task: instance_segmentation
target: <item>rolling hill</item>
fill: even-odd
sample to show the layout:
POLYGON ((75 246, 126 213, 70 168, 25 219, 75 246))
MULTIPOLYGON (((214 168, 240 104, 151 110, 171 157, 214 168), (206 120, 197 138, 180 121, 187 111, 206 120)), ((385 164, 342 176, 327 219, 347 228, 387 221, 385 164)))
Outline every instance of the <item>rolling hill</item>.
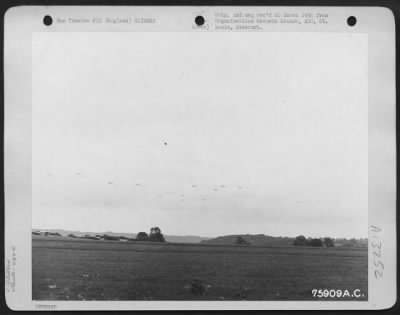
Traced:
POLYGON ((206 240, 201 241, 202 244, 213 244, 228 245, 232 245, 236 244, 237 238, 241 237, 248 243, 252 245, 261 246, 292 246, 293 244, 294 238, 286 237, 275 237, 269 236, 262 234, 253 235, 247 234, 241 235, 232 235, 222 236, 206 240))

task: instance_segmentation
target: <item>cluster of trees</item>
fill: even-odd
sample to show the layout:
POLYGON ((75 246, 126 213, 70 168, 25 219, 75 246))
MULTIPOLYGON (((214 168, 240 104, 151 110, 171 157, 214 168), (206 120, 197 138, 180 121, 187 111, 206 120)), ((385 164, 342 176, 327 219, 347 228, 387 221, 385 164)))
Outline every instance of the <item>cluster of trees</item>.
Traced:
POLYGON ((303 246, 322 247, 324 246, 329 247, 334 247, 335 245, 334 241, 332 238, 326 237, 324 239, 314 238, 308 238, 308 239, 302 235, 296 237, 293 243, 294 246, 303 246))
POLYGON ((252 244, 241 236, 238 236, 236 239, 235 243, 239 245, 249 245, 252 244))
POLYGON ((150 230, 150 234, 148 234, 145 232, 139 232, 136 237, 136 240, 141 241, 161 242, 165 242, 165 239, 159 227, 152 227, 150 230))

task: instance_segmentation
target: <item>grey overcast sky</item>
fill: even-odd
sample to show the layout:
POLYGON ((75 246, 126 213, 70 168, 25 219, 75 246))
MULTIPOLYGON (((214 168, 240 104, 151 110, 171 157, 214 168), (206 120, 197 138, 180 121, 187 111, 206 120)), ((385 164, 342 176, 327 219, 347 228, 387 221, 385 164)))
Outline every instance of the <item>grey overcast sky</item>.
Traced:
POLYGON ((34 33, 33 38, 33 147, 32 151, 33 195, 32 216, 34 228, 57 228, 90 231, 139 232, 158 225, 165 234, 212 236, 242 233, 293 236, 367 237, 368 224, 368 137, 367 36, 362 34, 318 33, 166 33, 34 33))

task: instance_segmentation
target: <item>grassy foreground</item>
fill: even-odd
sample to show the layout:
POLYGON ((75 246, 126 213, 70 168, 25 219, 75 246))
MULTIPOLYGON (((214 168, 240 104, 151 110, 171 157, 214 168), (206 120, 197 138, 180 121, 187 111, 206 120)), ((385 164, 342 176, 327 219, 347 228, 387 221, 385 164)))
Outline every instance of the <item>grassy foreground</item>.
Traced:
POLYGON ((366 300, 368 284, 367 248, 317 248, 241 246, 186 244, 102 241, 52 237, 34 236, 32 242, 33 300, 327 300, 335 298, 318 298, 312 296, 311 289, 336 289, 353 291, 358 288, 364 296, 357 298, 340 298, 340 300, 366 300))

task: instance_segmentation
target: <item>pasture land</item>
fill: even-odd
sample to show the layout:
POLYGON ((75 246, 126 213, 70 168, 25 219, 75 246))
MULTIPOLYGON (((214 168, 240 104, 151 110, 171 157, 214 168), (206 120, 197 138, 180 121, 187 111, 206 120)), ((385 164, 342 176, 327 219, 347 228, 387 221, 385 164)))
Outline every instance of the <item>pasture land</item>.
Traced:
POLYGON ((32 300, 328 300, 333 298, 317 298, 312 296, 311 289, 333 289, 348 290, 351 294, 358 288, 363 296, 356 298, 343 298, 339 300, 366 300, 368 285, 367 249, 353 248, 320 248, 274 247, 186 244, 102 241, 75 239, 64 237, 48 237, 34 236, 32 250, 33 287, 32 300))

